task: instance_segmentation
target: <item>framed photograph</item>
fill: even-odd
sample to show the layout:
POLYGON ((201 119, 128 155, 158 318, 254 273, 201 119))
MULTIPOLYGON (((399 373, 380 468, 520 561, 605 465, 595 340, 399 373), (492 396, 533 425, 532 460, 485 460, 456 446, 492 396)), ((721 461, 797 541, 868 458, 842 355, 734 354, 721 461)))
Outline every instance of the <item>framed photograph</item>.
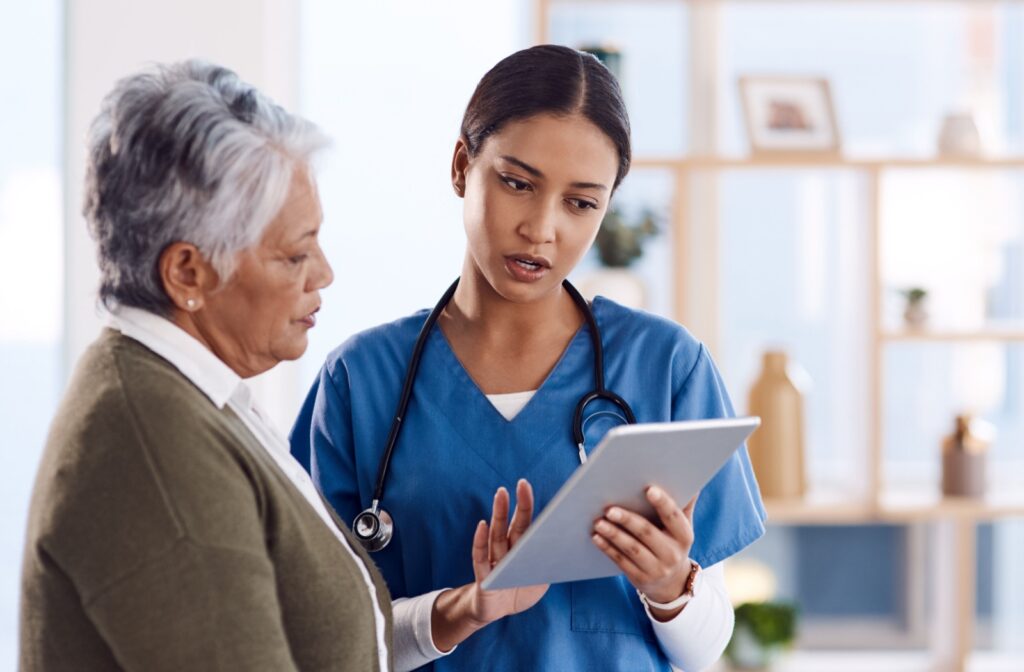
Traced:
POLYGON ((797 77, 763 77, 748 76, 740 78, 739 83, 747 130, 753 154, 839 154, 840 141, 829 84, 825 78, 797 77))

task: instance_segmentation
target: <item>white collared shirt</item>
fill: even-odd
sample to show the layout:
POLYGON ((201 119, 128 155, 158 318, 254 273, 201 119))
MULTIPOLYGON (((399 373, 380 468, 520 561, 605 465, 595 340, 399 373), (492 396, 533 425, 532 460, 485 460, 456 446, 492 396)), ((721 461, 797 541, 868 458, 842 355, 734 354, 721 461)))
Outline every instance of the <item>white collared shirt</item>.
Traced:
MULTIPOLYGON (((373 606, 380 671, 388 670, 388 643, 386 639, 385 619, 368 569, 335 524, 308 474, 291 454, 288 441, 271 423, 267 414, 259 408, 243 379, 200 342, 169 320, 144 310, 128 307, 118 307, 110 314, 111 327, 143 345, 172 364, 202 392, 219 409, 229 406, 241 419, 281 470, 299 491, 355 561, 369 593, 373 606)), ((412 670, 444 655, 436 649, 432 639, 431 616, 434 602, 442 589, 414 598, 395 600, 393 604, 396 670, 412 670)))

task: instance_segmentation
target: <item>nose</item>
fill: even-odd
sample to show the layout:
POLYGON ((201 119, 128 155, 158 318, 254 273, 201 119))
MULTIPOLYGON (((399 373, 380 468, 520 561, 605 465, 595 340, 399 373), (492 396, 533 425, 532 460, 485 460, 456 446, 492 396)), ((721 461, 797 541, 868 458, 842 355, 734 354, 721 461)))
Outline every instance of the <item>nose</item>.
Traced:
POLYGON ((544 201, 536 208, 531 210, 518 226, 517 233, 534 245, 554 242, 556 237, 557 223, 559 214, 558 203, 551 203, 544 201))
POLYGON ((333 270, 322 250, 318 248, 313 261, 313 267, 308 277, 308 282, 310 291, 320 290, 325 288, 332 284, 334 277, 333 270))

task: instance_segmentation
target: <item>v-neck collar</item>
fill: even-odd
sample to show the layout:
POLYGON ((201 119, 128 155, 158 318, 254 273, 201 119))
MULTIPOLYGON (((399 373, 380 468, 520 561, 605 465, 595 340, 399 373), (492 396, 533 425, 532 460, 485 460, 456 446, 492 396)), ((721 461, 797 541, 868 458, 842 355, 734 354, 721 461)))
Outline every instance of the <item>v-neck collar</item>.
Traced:
POLYGON ((563 452, 550 450, 553 444, 564 444, 566 456, 576 457, 572 445, 572 413, 579 396, 593 387, 593 352, 589 327, 585 322, 572 337, 554 366, 527 405, 511 420, 507 420, 490 401, 458 359, 446 338, 438 327, 431 331, 424 350, 424 362, 414 394, 417 398, 414 404, 429 411, 432 423, 442 422, 448 425, 465 445, 504 479, 511 483, 521 477, 529 477, 529 472, 542 466, 547 455, 563 452), (523 464, 531 465, 524 473, 523 464))
POLYGON ((584 345, 590 344, 589 329, 585 321, 574 334, 541 384, 534 391, 533 398, 510 420, 505 418, 487 397, 487 395, 470 375, 455 353, 450 343, 440 327, 435 327, 430 336, 437 342, 436 346, 445 362, 446 369, 458 379, 459 386, 467 392, 467 403, 475 403, 479 401, 493 412, 495 420, 503 423, 512 424, 527 415, 539 397, 544 396, 547 388, 556 381, 563 379, 567 374, 561 371, 563 364, 575 350, 579 348, 578 342, 586 336, 584 345), (477 401, 470 402, 470 397, 477 401))

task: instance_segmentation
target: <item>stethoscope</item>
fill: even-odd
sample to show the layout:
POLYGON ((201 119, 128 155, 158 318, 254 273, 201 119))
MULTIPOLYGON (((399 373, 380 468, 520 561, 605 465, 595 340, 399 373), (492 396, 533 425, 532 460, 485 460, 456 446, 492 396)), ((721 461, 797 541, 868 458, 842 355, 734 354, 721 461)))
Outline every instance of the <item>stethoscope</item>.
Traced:
MULTIPOLYGON (((376 552, 387 546, 393 536, 394 526, 391 516, 380 506, 390 463, 406 413, 425 344, 430 332, 454 294, 459 282, 457 278, 437 303, 420 330, 405 377, 401 393, 388 436, 385 450, 380 461, 374 494, 370 507, 359 514, 355 519, 352 527, 354 534, 367 551, 376 552)), ((636 424, 636 418, 629 404, 621 397, 605 387, 602 343, 596 320, 588 303, 567 279, 561 283, 583 315, 588 326, 593 344, 595 389, 581 397, 576 406, 573 418, 573 440, 578 449, 581 463, 586 461, 583 412, 591 402, 601 399, 612 403, 621 411, 624 417, 610 411, 597 412, 593 417, 604 414, 616 416, 627 424, 636 424)))

